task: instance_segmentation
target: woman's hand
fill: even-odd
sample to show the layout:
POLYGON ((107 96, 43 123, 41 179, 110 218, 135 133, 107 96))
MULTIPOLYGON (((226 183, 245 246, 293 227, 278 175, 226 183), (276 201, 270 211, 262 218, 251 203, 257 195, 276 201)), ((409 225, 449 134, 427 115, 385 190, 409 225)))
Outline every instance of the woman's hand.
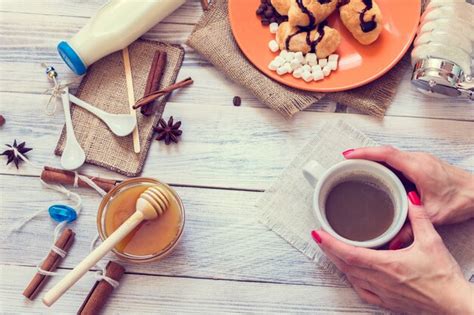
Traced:
MULTIPOLYGON (((429 218, 433 224, 438 225, 455 223, 465 221, 474 217, 474 175, 446 163, 427 153, 408 152, 404 152, 389 146, 375 147, 361 148, 353 150, 348 150, 343 153, 346 159, 365 159, 375 161, 384 162, 401 172, 416 185, 417 189, 421 196, 421 200, 427 212, 429 218)), ((413 231, 408 223, 393 240, 390 244, 390 249, 397 249, 401 247, 405 244, 409 244, 413 238, 413 231)))
POLYGON ((360 297, 368 303, 373 304, 397 311, 418 313, 425 312, 435 313, 474 314, 474 287, 465 280, 458 265, 445 246, 440 237, 435 230, 423 207, 410 204, 409 209, 409 217, 414 235, 414 243, 409 247, 398 251, 386 250, 373 250, 364 248, 354 247, 341 242, 323 231, 313 231, 313 237, 320 247, 333 262, 347 277, 360 297))

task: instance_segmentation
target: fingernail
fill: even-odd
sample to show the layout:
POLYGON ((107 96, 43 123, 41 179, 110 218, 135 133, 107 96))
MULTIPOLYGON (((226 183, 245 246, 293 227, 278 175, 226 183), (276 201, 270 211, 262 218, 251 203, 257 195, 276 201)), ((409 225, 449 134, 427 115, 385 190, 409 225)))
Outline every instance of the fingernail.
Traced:
POLYGON ((318 243, 319 244, 323 243, 322 242, 322 240, 319 234, 314 230, 311 233, 311 235, 314 241, 318 243))
POLYGON ((408 197, 412 204, 417 205, 417 206, 421 205, 421 201, 419 195, 418 197, 418 193, 416 191, 412 191, 408 193, 408 197))
POLYGON ((390 243, 389 249, 392 250, 397 250, 401 248, 402 246, 402 242, 399 240, 396 241, 391 244, 390 243))
POLYGON ((347 149, 349 150, 345 150, 342 154, 344 157, 348 157, 348 155, 349 155, 355 150, 353 149, 347 149))

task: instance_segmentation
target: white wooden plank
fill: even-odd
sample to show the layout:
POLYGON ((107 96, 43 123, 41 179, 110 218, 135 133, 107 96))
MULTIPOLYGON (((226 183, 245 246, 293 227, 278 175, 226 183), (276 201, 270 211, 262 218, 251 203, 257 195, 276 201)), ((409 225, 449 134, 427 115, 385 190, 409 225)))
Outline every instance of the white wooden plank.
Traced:
MULTIPOLYGON (((220 106, 198 103, 178 103, 170 102, 164 114, 165 118, 171 115, 183 122, 183 132, 182 140, 179 144, 167 146, 156 141, 152 144, 143 174, 158 177, 173 184, 263 190, 275 180, 303 146, 325 122, 342 119, 358 128, 382 144, 390 144, 409 150, 428 151, 456 165, 473 170, 474 166, 468 159, 474 155, 474 129, 470 122, 398 117, 387 117, 382 121, 361 115, 325 113, 300 113, 292 120, 285 120, 278 114, 266 109, 246 107, 220 106)), ((52 154, 62 127, 63 119, 61 109, 51 118, 41 112, 47 97, 38 95, 1 93, 0 111, 7 119, 0 135, 1 143, 7 143, 17 139, 26 142, 35 149, 29 153, 31 160, 40 164, 59 166, 59 158, 52 154)), ((27 166, 18 171, 13 167, 0 163, 0 173, 17 174, 39 174, 39 171, 27 166)), ((102 169, 88 167, 84 170, 104 174, 102 169)))
MULTIPOLYGON (((50 86, 38 64, 42 62, 55 65, 63 78, 68 79, 75 77, 63 64, 56 51, 58 41, 70 37, 86 22, 86 18, 62 16, 56 16, 54 19, 47 15, 0 12, 0 91, 16 92, 41 93, 50 86)), ((222 74, 196 53, 188 49, 183 68, 181 72, 181 77, 190 76, 196 81, 192 90, 180 91, 176 96, 176 101, 185 103, 198 101, 206 104, 225 105, 231 106, 231 100, 234 95, 242 96, 244 105, 259 107, 263 106, 252 94, 226 79, 222 74)), ((474 120, 474 108, 471 103, 461 99, 454 99, 446 100, 427 97, 416 91, 409 82, 409 72, 407 72, 396 97, 387 115, 425 117, 448 119, 474 120)), ((160 23, 144 36, 145 38, 183 44, 193 28, 190 24, 174 24, 160 23)), ((309 109, 320 111, 335 111, 332 103, 324 102, 309 109)))
MULTIPOLYGON (((380 314, 384 311, 362 303, 351 288, 333 288, 298 285, 291 285, 208 280, 149 276, 145 275, 125 274, 120 285, 112 294, 105 307, 105 314, 185 314, 189 313, 222 314, 236 313, 243 314, 255 313, 272 314, 276 313, 295 314, 340 314, 347 313, 380 314)), ((0 266, 0 306, 2 313, 13 314, 27 313, 74 314, 78 309, 95 281, 90 272, 49 309, 44 306, 38 297, 34 302, 28 302, 20 295, 24 285, 34 273, 34 268, 21 266, 0 266)), ((54 281, 50 281, 42 292, 51 287, 54 281)), ((61 274, 66 273, 62 269, 61 274)))
MULTIPOLYGON (((171 255, 158 262, 138 265, 127 265, 127 270, 131 272, 160 275, 220 279, 230 279, 242 281, 255 281, 332 286, 340 287, 344 285, 337 277, 324 271, 274 233, 256 221, 254 204, 261 193, 189 188, 176 188, 182 198, 186 209, 186 222, 184 234, 180 244, 171 255)), ((44 188, 36 178, 28 177, 0 176, 0 189, 2 196, 0 218, 0 229, 5 237, 15 224, 38 210, 47 209, 51 204, 64 203, 65 199, 57 193, 44 188)), ((24 227, 21 231, 12 234, 0 244, 0 263, 35 266, 46 253, 52 241, 53 222, 45 213, 24 227)), ((96 212, 101 199, 94 191, 83 189, 77 190, 84 199, 84 207, 76 223, 72 225, 77 235, 69 255, 61 266, 72 268, 88 254, 90 243, 97 231, 96 224, 96 212)), ((113 253, 107 257, 114 258, 113 253)))
MULTIPOLYGON (((18 13, 39 14, 50 16, 68 16, 88 18, 94 15, 101 6, 107 2, 107 0, 83 0, 69 1, 65 2, 60 0, 21 0, 17 1, 13 0, 4 0, 0 2, 0 10, 6 12, 18 13)), ((184 5, 162 21, 162 23, 195 24, 199 19, 203 11, 199 0, 187 0, 184 5)))

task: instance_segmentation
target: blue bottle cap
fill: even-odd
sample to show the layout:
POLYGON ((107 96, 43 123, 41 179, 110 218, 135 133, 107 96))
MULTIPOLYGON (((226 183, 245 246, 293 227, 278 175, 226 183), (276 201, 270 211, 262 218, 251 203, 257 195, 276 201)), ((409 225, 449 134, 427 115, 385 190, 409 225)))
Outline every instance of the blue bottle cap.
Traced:
POLYGON ((78 75, 82 75, 86 73, 87 66, 83 62, 80 57, 68 43, 64 41, 63 41, 58 44, 57 49, 60 55, 63 60, 70 68, 72 70, 78 75))
POLYGON ((67 221, 69 223, 77 219, 77 214, 75 210, 71 207, 66 205, 54 205, 50 207, 49 207, 48 211, 51 218, 56 221, 59 222, 67 221))

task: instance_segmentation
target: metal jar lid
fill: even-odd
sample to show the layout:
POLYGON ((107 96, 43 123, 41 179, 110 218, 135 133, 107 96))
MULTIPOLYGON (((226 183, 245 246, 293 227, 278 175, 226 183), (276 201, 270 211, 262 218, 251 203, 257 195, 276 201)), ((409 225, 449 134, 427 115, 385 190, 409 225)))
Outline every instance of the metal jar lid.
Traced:
POLYGON ((443 95, 453 97, 466 97, 471 100, 474 100, 474 80, 469 76, 464 75, 464 71, 455 63, 443 59, 428 57, 430 58, 420 59, 415 65, 412 77, 412 82, 420 91, 432 94, 443 95))

